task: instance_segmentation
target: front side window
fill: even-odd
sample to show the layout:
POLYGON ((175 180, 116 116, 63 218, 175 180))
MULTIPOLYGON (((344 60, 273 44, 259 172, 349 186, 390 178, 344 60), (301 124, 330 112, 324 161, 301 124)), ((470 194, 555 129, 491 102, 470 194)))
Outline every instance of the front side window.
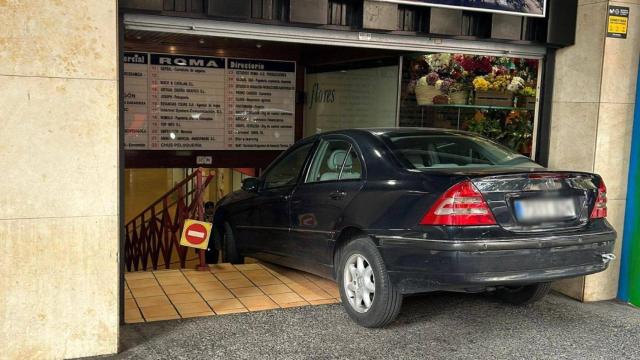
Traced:
POLYGON ((362 167, 359 159, 351 144, 345 141, 339 140, 331 140, 327 141, 323 140, 320 145, 312 163, 309 173, 306 180, 307 183, 355 179, 361 179, 362 167))
POLYGON ((500 145, 479 137, 460 134, 395 134, 385 136, 391 150, 407 168, 419 170, 437 168, 480 167, 506 166, 529 167, 540 167, 528 158, 500 145))
POLYGON ((266 174, 264 180, 264 188, 267 189, 291 185, 295 184, 311 148, 313 144, 306 144, 294 150, 278 161, 266 174))

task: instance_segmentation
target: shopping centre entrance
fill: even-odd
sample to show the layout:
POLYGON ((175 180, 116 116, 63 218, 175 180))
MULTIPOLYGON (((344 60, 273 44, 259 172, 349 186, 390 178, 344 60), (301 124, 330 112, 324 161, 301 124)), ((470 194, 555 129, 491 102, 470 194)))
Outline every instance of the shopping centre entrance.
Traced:
POLYGON ((543 52, 539 47, 496 44, 491 46, 471 41, 391 43, 362 42, 372 35, 360 34, 361 40, 354 40, 349 33, 331 41, 324 31, 306 31, 281 36, 285 41, 275 41, 275 34, 249 35, 230 33, 223 22, 207 21, 208 26, 221 28, 205 32, 167 30, 176 20, 159 27, 158 18, 126 14, 122 67, 124 83, 124 204, 125 232, 124 255, 124 322, 141 322, 339 302, 339 293, 333 280, 249 259, 242 265, 224 264, 214 240, 221 235, 213 230, 208 252, 179 245, 185 219, 211 221, 216 203, 229 193, 240 189, 244 178, 259 176, 272 160, 295 141, 325 131, 348 128, 387 127, 434 127, 472 131, 488 137, 528 156, 535 157, 543 52))

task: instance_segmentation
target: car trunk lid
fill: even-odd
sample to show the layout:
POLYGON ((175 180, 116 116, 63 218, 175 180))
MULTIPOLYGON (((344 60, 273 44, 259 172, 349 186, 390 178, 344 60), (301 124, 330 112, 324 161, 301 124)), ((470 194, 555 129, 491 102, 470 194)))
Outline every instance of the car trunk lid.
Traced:
POLYGON ((525 232, 580 228, 588 223, 590 212, 598 193, 597 184, 601 181, 597 175, 579 172, 564 172, 542 171, 512 172, 506 171, 505 173, 488 175, 476 173, 471 173, 467 175, 486 200, 495 217, 497 223, 505 229, 516 232, 525 232))

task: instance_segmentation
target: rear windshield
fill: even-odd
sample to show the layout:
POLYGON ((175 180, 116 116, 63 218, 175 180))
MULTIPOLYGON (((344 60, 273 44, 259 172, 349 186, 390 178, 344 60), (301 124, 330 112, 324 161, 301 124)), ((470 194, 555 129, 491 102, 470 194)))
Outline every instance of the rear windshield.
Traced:
POLYGON ((540 166, 528 158, 507 148, 480 137, 462 134, 388 134, 383 135, 392 151, 407 168, 417 170, 440 168, 499 167, 503 166, 512 167, 523 167, 528 168, 540 166))

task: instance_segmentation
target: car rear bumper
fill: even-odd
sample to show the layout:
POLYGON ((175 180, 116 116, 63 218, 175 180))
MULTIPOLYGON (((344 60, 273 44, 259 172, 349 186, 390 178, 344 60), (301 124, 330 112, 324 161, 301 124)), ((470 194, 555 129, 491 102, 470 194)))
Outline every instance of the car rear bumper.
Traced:
POLYGON ((434 240, 420 238, 417 233, 410 236, 381 235, 375 236, 392 282, 402 293, 407 294, 441 290, 477 290, 486 287, 544 282, 590 274, 605 270, 609 263, 601 256, 612 252, 616 236, 615 230, 593 233, 508 239, 461 240, 434 240))

